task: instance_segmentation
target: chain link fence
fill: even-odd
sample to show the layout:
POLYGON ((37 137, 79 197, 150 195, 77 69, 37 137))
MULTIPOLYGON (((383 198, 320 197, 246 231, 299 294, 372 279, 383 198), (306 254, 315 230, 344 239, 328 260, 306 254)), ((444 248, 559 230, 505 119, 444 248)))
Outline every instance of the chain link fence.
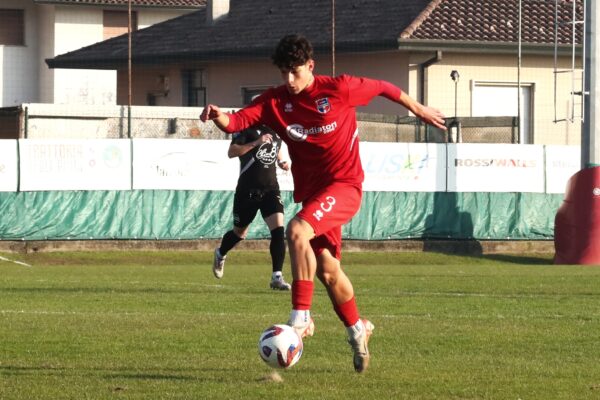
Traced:
MULTIPOLYGON (((130 120, 127 108, 119 106, 80 110, 76 107, 36 104, 32 104, 3 110, 0 115, 2 137, 13 138, 45 139, 50 138, 77 139, 86 138, 129 138, 228 139, 228 135, 222 132, 212 123, 201 123, 198 118, 200 108, 132 107, 130 120)), ((440 130, 422 123, 415 117, 403 117, 378 114, 358 113, 357 118, 361 140, 373 142, 408 142, 435 143, 457 142, 468 143, 519 143, 518 117, 476 117, 450 118, 446 119, 447 131, 440 130)))
POLYGON ((416 117, 405 117, 374 114, 358 113, 357 116, 360 135, 362 141, 383 142, 413 142, 436 143, 456 142, 467 143, 519 143, 518 117, 479 117, 447 118, 446 123, 448 130, 444 131, 422 123, 416 117))

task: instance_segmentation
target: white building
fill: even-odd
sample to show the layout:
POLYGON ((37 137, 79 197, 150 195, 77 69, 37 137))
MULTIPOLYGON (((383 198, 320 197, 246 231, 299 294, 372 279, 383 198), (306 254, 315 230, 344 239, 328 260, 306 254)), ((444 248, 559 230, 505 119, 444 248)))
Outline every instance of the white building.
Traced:
MULTIPOLYGON (((116 71, 98 70, 85 70, 49 69, 44 60, 126 33, 128 29, 128 0, 0 0, 0 107, 10 107, 25 103, 40 103, 106 105, 116 105, 117 81, 116 71)), ((132 0, 132 24, 134 31, 196 10, 205 6, 205 0, 132 0)))

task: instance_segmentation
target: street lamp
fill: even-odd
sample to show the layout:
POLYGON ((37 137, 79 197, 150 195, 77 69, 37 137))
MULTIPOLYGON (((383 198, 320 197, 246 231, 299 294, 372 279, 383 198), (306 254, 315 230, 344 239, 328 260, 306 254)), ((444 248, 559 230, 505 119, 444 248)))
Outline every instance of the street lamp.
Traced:
POLYGON ((460 77, 460 73, 456 70, 452 70, 450 74, 451 79, 454 81, 455 87, 455 98, 454 117, 452 121, 449 126, 449 141, 454 143, 463 142, 460 134, 461 127, 457 117, 457 87, 460 77))

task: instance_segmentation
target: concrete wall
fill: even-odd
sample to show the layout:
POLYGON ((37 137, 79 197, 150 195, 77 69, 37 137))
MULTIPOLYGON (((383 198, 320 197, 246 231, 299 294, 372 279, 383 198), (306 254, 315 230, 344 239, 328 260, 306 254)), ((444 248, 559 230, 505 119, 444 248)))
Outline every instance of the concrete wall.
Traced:
MULTIPOLYGON (((157 97, 157 106, 180 106, 182 102, 182 69, 205 69, 207 96, 209 102, 227 107, 239 107, 243 106, 242 89, 245 88, 277 86, 281 84, 280 74, 267 58, 259 60, 246 60, 239 62, 225 62, 206 65, 198 64, 177 65, 165 63, 164 67, 134 67, 132 77, 132 90, 133 94, 132 105, 145 105, 148 93, 160 91, 159 76, 169 77, 169 94, 165 97, 157 97)), ((407 55, 400 53, 378 53, 369 56, 369 63, 364 63, 364 56, 350 55, 338 56, 336 62, 336 75, 345 73, 362 76, 374 77, 392 82, 403 88, 408 86, 407 55)), ((377 97, 369 106, 359 108, 362 112, 406 115, 406 110, 393 103, 377 97)), ((121 70, 118 74, 118 104, 127 104, 127 71, 121 70)), ((331 59, 317 56, 315 73, 331 75, 331 59)))
MULTIPOLYGON (((53 77, 54 86, 52 102, 59 104, 82 104, 95 105, 116 104, 116 74, 112 71, 77 70, 65 69, 47 70, 53 77)), ((79 7, 57 6, 55 10, 55 31, 53 56, 72 51, 96 42, 102 41, 103 35, 103 16, 102 9, 97 7, 79 7)))
MULTIPOLYGON (((53 71, 48 69, 48 74, 54 74, 54 94, 52 102, 60 104, 75 104, 102 105, 117 104, 117 75, 115 71, 57 69, 53 71)), ((56 31, 54 55, 62 54, 103 40, 103 8, 95 7, 70 7, 62 6, 56 8, 56 31)), ((170 10, 139 9, 138 14, 138 20, 139 30, 156 23, 181 15, 182 11, 170 10)))
MULTIPOLYGON (((166 62, 164 67, 134 67, 133 82, 133 105, 147 105, 147 93, 160 91, 159 77, 164 76, 169 78, 169 94, 165 97, 156 97, 157 106, 179 106, 183 104, 181 69, 204 69, 208 102, 229 107, 242 107, 242 88, 275 86, 280 84, 280 75, 267 59, 215 63, 206 65, 198 64, 177 65, 166 62)), ((581 132, 580 115, 580 97, 571 97, 572 74, 557 74, 556 99, 556 117, 554 102, 554 68, 552 56, 523 56, 521 84, 530 87, 532 92, 531 129, 532 143, 543 144, 576 145, 580 143, 581 132), (575 120, 559 122, 553 120, 571 117, 571 107, 575 107, 575 120)), ((457 116, 473 117, 473 86, 476 82, 485 83, 517 85, 517 55, 481 55, 470 53, 460 54, 444 53, 442 61, 429 67, 425 74, 424 103, 440 109, 448 117, 454 116, 454 95, 455 85, 449 75, 454 68, 460 72, 460 78, 457 88, 457 116)), ((388 80, 399 86, 415 99, 420 97, 418 64, 432 57, 434 53, 412 54, 395 52, 370 54, 366 64, 364 55, 338 55, 336 62, 336 75, 346 73, 388 80)), ((407 115, 406 109, 384 99, 378 98, 358 111, 385 114, 407 115)), ((117 104, 127 104, 127 71, 119 71, 117 104)), ((316 58, 316 74, 331 74, 331 59, 321 56, 316 58)), ((570 69, 570 58, 559 58, 559 70, 570 69)), ((581 71, 575 73, 575 90, 579 90, 581 71)))
MULTIPOLYGON (((574 105, 571 96, 572 74, 558 74, 556 89, 557 96, 556 119, 563 119, 571 116, 571 107, 575 107, 575 120, 571 122, 555 122, 554 91, 554 67, 553 56, 539 56, 525 55, 522 60, 521 81, 522 85, 531 85, 533 92, 533 133, 533 144, 580 145, 581 131, 580 97, 576 95, 574 105)), ((454 116, 454 95, 455 85, 450 76, 451 70, 459 70, 460 78, 457 88, 457 116, 473 116, 473 82, 486 82, 516 84, 518 79, 517 59, 516 55, 496 55, 458 54, 444 53, 442 61, 429 67, 426 76, 425 94, 427 104, 437 107, 448 116, 454 116)), ((417 68, 412 66, 410 76, 410 94, 417 97, 416 91, 418 75, 417 68)), ((559 70, 571 69, 571 58, 560 58, 559 70)), ((579 69, 575 75, 575 90, 581 90, 581 72, 579 69)), ((413 63, 418 57, 413 57, 413 63)), ((518 101, 515 96, 514 103, 518 101)), ((426 56, 431 57, 433 53, 426 56)))
POLYGON ((50 70, 44 61, 45 59, 54 57, 55 39, 55 7, 50 5, 39 5, 37 9, 38 15, 39 30, 38 34, 39 54, 36 62, 38 66, 39 84, 39 98, 35 101, 46 103, 52 103, 54 100, 54 71, 50 70))
POLYGON ((0 45, 0 106, 5 107, 15 106, 24 102, 35 101, 38 97, 38 79, 37 64, 38 42, 38 17, 35 6, 31 0, 2 0, 0 3, 0 8, 19 9, 25 9, 25 46, 12 46, 0 45))
MULTIPOLYGON (((25 9, 25 46, 0 46, 0 107, 8 107, 31 102, 98 105, 116 104, 116 71, 82 70, 50 70, 44 60, 103 40, 103 10, 112 8, 106 7, 73 5, 71 6, 34 4, 32 0, 0 0, 0 8, 25 9)), ((140 8, 136 10, 138 14, 138 28, 142 29, 156 23, 164 21, 195 10, 159 9, 140 8)))

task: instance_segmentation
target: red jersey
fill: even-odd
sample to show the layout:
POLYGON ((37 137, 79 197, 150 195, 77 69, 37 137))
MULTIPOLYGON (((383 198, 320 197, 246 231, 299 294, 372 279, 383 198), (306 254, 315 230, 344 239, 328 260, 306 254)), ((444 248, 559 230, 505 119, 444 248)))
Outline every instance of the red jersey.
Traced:
POLYGON ((381 95, 395 101, 399 99, 402 90, 388 82, 346 75, 335 77, 315 75, 313 83, 297 95, 290 94, 284 84, 266 91, 249 105, 238 112, 229 115, 230 121, 226 130, 230 133, 240 131, 248 127, 261 123, 273 128, 287 145, 292 164, 295 202, 302 202, 330 183, 339 182, 361 185, 364 179, 364 175, 359 154, 358 135, 355 107, 368 104, 370 100, 376 96, 381 95))

